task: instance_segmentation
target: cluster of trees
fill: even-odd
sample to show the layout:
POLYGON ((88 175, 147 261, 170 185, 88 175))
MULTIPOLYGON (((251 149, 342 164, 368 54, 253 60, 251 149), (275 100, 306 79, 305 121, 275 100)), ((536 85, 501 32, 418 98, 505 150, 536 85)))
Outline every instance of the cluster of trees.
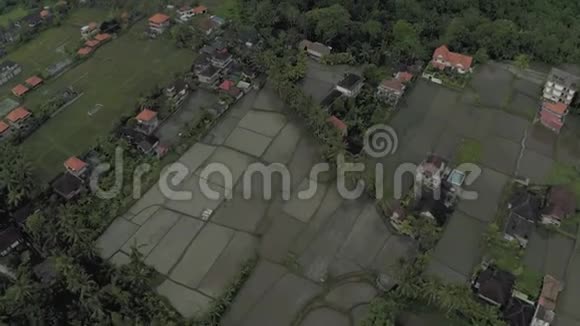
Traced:
POLYGON ((303 36, 328 44, 337 52, 348 52, 360 63, 371 62, 377 64, 412 61, 416 58, 427 59, 433 48, 445 43, 455 50, 472 54, 482 61, 488 58, 497 59, 512 59, 523 53, 534 59, 550 63, 580 62, 580 22, 577 18, 580 14, 580 3, 566 0, 517 0, 513 1, 493 0, 386 0, 329 0, 319 1, 295 0, 276 1, 266 0, 242 0, 242 19, 253 22, 267 34, 276 29, 288 34, 296 42, 303 36))

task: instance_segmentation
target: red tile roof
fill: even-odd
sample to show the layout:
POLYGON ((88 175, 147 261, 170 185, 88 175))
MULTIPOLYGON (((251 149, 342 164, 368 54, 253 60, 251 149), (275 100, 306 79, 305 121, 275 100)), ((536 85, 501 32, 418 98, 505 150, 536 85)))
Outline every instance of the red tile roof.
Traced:
POLYGON ((90 54, 92 52, 92 48, 88 47, 84 47, 80 49, 77 52, 78 55, 83 56, 90 54))
POLYGON ((74 156, 69 158, 64 162, 64 166, 69 170, 74 172, 78 172, 85 168, 87 165, 87 163, 74 156))
POLYGON ((35 87, 39 85, 43 82, 43 79, 35 75, 36 76, 32 76, 27 79, 26 79, 25 83, 32 87, 35 87))
POLYGON ((562 289, 560 282, 556 279, 550 275, 546 275, 544 278, 543 285, 540 296, 539 300, 539 304, 549 310, 555 310, 556 306, 556 303, 559 293, 562 289))
POLYGON ((10 126, 5 122, 4 121, 0 121, 0 134, 4 133, 5 131, 9 129, 10 126))
POLYGON ((555 131, 558 131, 563 127, 564 123, 560 117, 545 110, 540 111, 540 120, 542 124, 551 129, 555 131))
POLYGON ((31 115, 31 112, 26 109, 27 108, 22 107, 18 107, 9 113, 6 117, 9 122, 15 123, 26 118, 31 115))
POLYGON ((89 40, 85 42, 85 46, 93 48, 99 45, 100 43, 100 41, 96 40, 89 40))
POLYGON ((162 24, 167 22, 170 18, 169 16, 161 13, 157 13, 149 18, 149 22, 155 24, 162 24))
POLYGON ((19 84, 12 88, 12 92, 14 95, 18 97, 22 96, 28 92, 30 90, 25 85, 19 84))
POLYGON ((433 56, 434 60, 440 57, 445 61, 450 63, 455 66, 460 65, 464 69, 470 69, 473 59, 471 56, 464 55, 459 53, 452 52, 448 49, 446 45, 442 45, 434 51, 433 56))
POLYGON ((404 86, 400 80, 394 79, 389 79, 387 80, 383 80, 380 85, 383 88, 385 88, 397 91, 402 91, 404 87, 404 86))
POLYGON ((208 9, 208 8, 202 5, 196 7, 192 10, 194 14, 200 14, 207 11, 208 9))
POLYGON ((404 83, 410 82, 412 80, 413 76, 414 75, 408 72, 398 72, 395 78, 404 83))
POLYGON ((326 120, 338 129, 342 131, 346 131, 347 129, 347 125, 341 120, 337 117, 333 115, 326 120))
POLYGON ((559 102, 557 103, 546 101, 543 104, 543 108, 551 111, 556 114, 561 115, 565 115, 563 114, 567 113, 568 105, 564 103, 559 102))
POLYGON ((154 111, 149 109, 143 109, 136 117, 137 120, 147 122, 152 120, 157 116, 157 112, 154 111))
POLYGON ((106 33, 102 33, 95 36, 95 40, 102 42, 111 39, 112 36, 110 34, 106 33))
POLYGON ((235 86, 235 85, 234 81, 230 80, 224 80, 219 86, 220 89, 225 91, 229 91, 231 88, 235 86))

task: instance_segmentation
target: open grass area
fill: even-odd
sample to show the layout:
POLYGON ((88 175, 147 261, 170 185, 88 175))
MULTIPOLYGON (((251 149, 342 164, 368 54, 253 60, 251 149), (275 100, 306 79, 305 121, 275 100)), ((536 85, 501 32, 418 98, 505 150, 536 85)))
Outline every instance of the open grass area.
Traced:
POLYGON ((469 163, 477 163, 480 161, 482 154, 482 146, 480 142, 476 140, 472 139, 463 139, 461 144, 457 152, 456 157, 456 164, 469 163))
POLYGON ((50 28, 37 35, 31 40, 10 53, 4 58, 15 62, 21 65, 23 69, 21 74, 0 87, 0 99, 9 96, 11 88, 22 82, 31 75, 44 72, 47 66, 60 61, 70 55, 66 52, 76 49, 80 40, 80 27, 85 24, 91 21, 100 21, 104 19, 108 16, 108 12, 100 9, 86 8, 75 10, 68 19, 59 27, 50 28))
POLYGON ((0 15, 0 26, 8 26, 10 22, 14 22, 21 18, 22 18, 28 14, 28 12, 25 8, 21 7, 16 7, 0 15))
POLYGON ((236 19, 240 17, 240 0, 209 0, 204 3, 209 9, 211 13, 221 17, 232 19, 236 19))
POLYGON ((26 155, 33 164, 37 176, 40 181, 48 181, 62 170, 63 161, 69 156, 83 153, 101 137, 108 135, 121 116, 133 112, 139 95, 157 85, 163 85, 173 79, 175 73, 187 70, 194 55, 190 50, 177 50, 169 40, 142 40, 140 36, 145 27, 142 21, 125 34, 103 46, 89 59, 27 96, 25 105, 34 111, 53 94, 71 85, 84 93, 79 99, 45 124, 28 138, 22 145, 26 155), (88 112, 93 110, 97 104, 103 105, 99 111, 90 116, 88 112))

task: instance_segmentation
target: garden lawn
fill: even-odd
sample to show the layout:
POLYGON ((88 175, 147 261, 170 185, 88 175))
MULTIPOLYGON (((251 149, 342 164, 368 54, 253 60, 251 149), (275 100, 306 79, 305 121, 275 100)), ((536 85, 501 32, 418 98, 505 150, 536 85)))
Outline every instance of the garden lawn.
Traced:
POLYGON ((480 142, 476 140, 472 139, 463 139, 457 153, 456 162, 458 164, 467 163, 471 163, 475 164, 479 162, 481 158, 482 152, 482 146, 480 142))
POLYGON ((8 11, 1 15, 0 16, 0 26, 4 26, 4 27, 8 26, 10 22, 14 22, 22 18, 28 14, 28 12, 25 8, 21 7, 16 7, 11 10, 8 11))
POLYGON ((10 90, 17 84, 21 83, 30 76, 36 74, 43 73, 47 66, 60 61, 68 56, 67 51, 75 50, 80 41, 80 27, 85 24, 91 21, 102 21, 109 14, 105 10, 89 8, 82 8, 72 12, 68 19, 60 27, 51 27, 37 35, 31 40, 12 51, 2 60, 11 60, 21 65, 23 69, 22 73, 0 87, 0 99, 10 96, 10 90))
POLYGON ((62 164, 70 155, 80 155, 96 143, 98 138, 109 135, 115 125, 123 115, 134 114, 138 97, 158 85, 165 85, 174 78, 175 74, 185 72, 190 66, 195 54, 189 50, 177 50, 170 40, 142 40, 140 36, 146 25, 142 21, 126 33, 98 49, 88 60, 70 70, 60 77, 28 95, 25 105, 34 111, 53 94, 70 86, 82 92, 82 96, 26 139, 22 145, 25 153, 31 162, 39 181, 48 181, 63 170, 62 164), (98 104, 102 105, 101 109, 90 117, 88 113, 98 104))
POLYGON ((209 0, 205 2, 204 1, 204 5, 208 7, 210 13, 221 17, 223 18, 236 19, 240 18, 241 13, 240 12, 240 0, 209 0))

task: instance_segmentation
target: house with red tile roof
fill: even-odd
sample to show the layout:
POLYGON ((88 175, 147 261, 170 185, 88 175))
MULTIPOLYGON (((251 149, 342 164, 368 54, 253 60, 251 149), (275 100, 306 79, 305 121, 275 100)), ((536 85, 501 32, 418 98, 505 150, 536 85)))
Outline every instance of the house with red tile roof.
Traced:
POLYGON ((106 33, 99 33, 101 34, 97 34, 94 38, 96 40, 103 43, 108 41, 112 39, 112 36, 110 34, 106 33))
POLYGON ((138 123, 138 129, 142 132, 148 135, 152 133, 159 126, 158 114, 157 112, 147 108, 144 108, 135 118, 138 123))
POLYGON ((337 129, 339 130, 343 137, 346 137, 348 133, 348 128, 346 124, 342 120, 337 117, 333 115, 326 120, 337 129))
POLYGON ((10 125, 3 121, 0 121, 0 137, 5 137, 9 132, 10 125))
POLYGON ((546 203, 541 213, 541 222, 542 224, 559 226, 564 219, 573 215, 576 211, 576 203, 575 194, 567 187, 563 185, 556 185, 549 188, 546 198, 546 203))
POLYGON ((387 79, 382 81, 377 88, 377 96, 390 103, 394 105, 398 102, 403 95, 407 84, 412 80, 413 76, 410 72, 398 72, 393 79, 387 79))
POLYGON ((405 71, 401 71, 396 73, 395 78, 405 84, 410 83, 412 80, 414 76, 410 73, 405 71))
POLYGON ((73 156, 69 158, 64 162, 64 165, 67 171, 68 172, 73 175, 79 177, 84 174, 87 170, 88 168, 88 164, 77 157, 73 156))
POLYGON ((543 101, 539 114, 539 121, 546 127, 558 133, 559 133, 565 122, 565 118, 569 111, 567 104, 560 102, 543 101))
POLYGON ((192 11, 194 14, 195 15, 204 14, 208 12, 208 8, 207 7, 203 5, 200 5, 192 9, 192 11))
POLYGON ((82 47, 84 48, 80 48, 77 52, 77 56, 78 55, 82 57, 89 55, 94 50, 90 47, 82 47))
POLYGON ((101 42, 97 40, 93 39, 89 40, 88 40, 84 43, 85 47, 95 48, 99 46, 101 42))
POLYGON ((171 23, 170 18, 169 16, 162 13, 157 13, 149 18, 148 23, 149 21, 149 27, 150 31, 154 34, 162 34, 169 27, 171 23))
POLYGON ((18 84, 11 90, 12 94, 18 97, 21 97, 25 95, 29 90, 29 88, 22 84, 18 84))
POLYGON ((433 67, 442 70, 446 68, 449 68, 461 74, 467 73, 472 71, 472 67, 473 57, 450 51, 446 45, 442 45, 435 50, 433 54, 431 63, 433 67))
POLYGON ((43 83, 43 79, 35 75, 30 77, 24 82, 32 89, 37 87, 43 83))
POLYGON ((555 312, 557 301, 559 294, 563 289, 562 283, 552 276, 550 275, 545 275, 540 296, 537 303, 531 326, 548 326, 555 320, 555 312))
POLYGON ((15 127, 19 128, 26 119, 31 116, 32 113, 25 108, 23 107, 18 107, 10 112, 6 117, 6 118, 11 125, 15 127))
POLYGON ((237 87, 235 82, 231 80, 224 80, 219 86, 218 88, 224 93, 229 95, 235 99, 236 100, 240 99, 243 95, 243 93, 241 89, 237 87))

